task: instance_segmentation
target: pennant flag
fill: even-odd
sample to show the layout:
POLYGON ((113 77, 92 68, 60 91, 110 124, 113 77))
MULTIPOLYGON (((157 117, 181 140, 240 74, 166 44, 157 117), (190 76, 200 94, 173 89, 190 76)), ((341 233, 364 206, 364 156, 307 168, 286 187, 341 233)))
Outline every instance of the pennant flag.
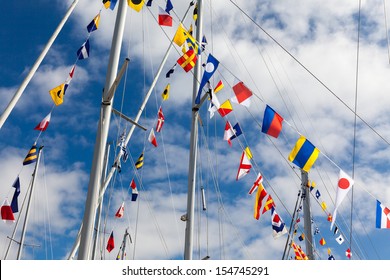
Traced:
POLYGON ((326 242, 324 238, 321 238, 319 242, 320 245, 323 246, 327 243, 326 242))
POLYGON ((114 242, 114 238, 113 231, 112 231, 108 240, 106 248, 108 252, 111 252, 115 247, 114 242))
POLYGON ((62 104, 63 102, 63 98, 65 94, 65 85, 64 83, 54 88, 49 91, 51 97, 55 105, 58 106, 62 104))
POLYGON ((135 166, 137 170, 141 168, 142 168, 144 161, 144 153, 141 153, 141 154, 135 164, 135 166))
POLYGON ((219 62, 216 58, 211 55, 213 54, 209 54, 208 57, 207 62, 204 68, 205 68, 201 82, 199 88, 195 101, 196 105, 200 103, 200 98, 203 88, 209 80, 216 70, 218 68, 219 62))
POLYGON ((133 178, 130 184, 131 189, 136 189, 136 184, 133 178))
POLYGON ((186 53, 177 60, 177 62, 185 71, 186 72, 190 71, 195 65, 197 60, 197 58, 196 54, 193 49, 189 49, 186 53))
POLYGON ((377 228, 384 229, 382 228, 390 229, 390 209, 381 204, 382 203, 377 200, 376 213, 376 228, 377 228))
POLYGON ((89 57, 89 53, 90 49, 89 39, 87 39, 86 42, 84 42, 82 46, 78 49, 77 54, 77 58, 80 60, 85 59, 89 57))
POLYGON ((234 85, 232 89, 233 89, 235 96, 230 99, 234 102, 245 106, 248 107, 250 106, 250 97, 254 94, 252 94, 251 90, 246 87, 243 82, 240 81, 234 85))
POLYGON ((135 11, 140 12, 140 11, 142 8, 144 4, 144 0, 127 0, 129 6, 135 10, 135 11))
POLYGON ((145 5, 151 7, 152 5, 153 0, 148 0, 147 4, 145 5))
POLYGON ((217 84, 214 89, 214 93, 216 93, 221 90, 224 86, 223 82, 222 81, 221 79, 217 84))
POLYGON ((167 26, 171 27, 172 25, 172 16, 162 8, 159 5, 159 10, 158 21, 159 25, 163 26, 167 26))
POLYGON ((272 195, 269 195, 263 209, 262 214, 263 214, 267 211, 271 209, 273 207, 275 207, 274 201, 273 200, 271 196, 272 195))
POLYGON ((12 209, 7 199, 6 198, 1 208, 1 217, 4 222, 8 224, 11 224, 15 222, 15 220, 12 209))
POLYGON ((29 151, 23 162, 23 165, 27 165, 30 164, 34 162, 36 162, 37 158, 37 152, 36 145, 35 143, 29 151))
POLYGON ((223 117, 227 115, 231 112, 233 111, 232 105, 231 104, 229 100, 226 100, 226 101, 222 103, 218 109, 219 115, 220 113, 221 117, 223 117))
POLYGON ((100 13, 94 17, 92 21, 88 24, 87 29, 88 33, 90 33, 98 29, 99 24, 100 20, 100 13))
POLYGON ((257 176, 257 177, 251 188, 248 193, 249 194, 251 195, 262 183, 263 182, 263 178, 261 174, 259 172, 257 176))
POLYGON ((303 241, 305 237, 303 233, 298 237, 299 241, 303 241))
POLYGON ((351 188, 355 181, 342 170, 340 168, 339 176, 338 185, 336 193, 335 208, 333 213, 333 217, 330 229, 332 229, 336 219, 337 211, 338 208, 341 203, 351 188))
POLYGON ((170 78, 170 75, 173 74, 177 64, 176 62, 173 67, 166 73, 166 78, 170 78))
POLYGON ((267 195, 267 193, 265 189, 261 183, 258 186, 255 199, 254 210, 254 218, 258 220, 260 216, 260 210, 262 206, 262 201, 267 195))
POLYGON ((115 6, 117 2, 117 0, 103 0, 104 7, 107 9, 110 8, 112 10, 114 10, 115 6))
POLYGON ((327 205, 325 201, 324 200, 321 204, 321 208, 324 210, 328 209, 327 208, 327 205))
POLYGON ((51 117, 51 112, 34 128, 34 130, 45 131, 47 128, 49 124, 51 117))
POLYGON ((242 134, 242 131, 240 126, 239 123, 236 123, 233 127, 233 132, 234 132, 232 136, 231 135, 230 140, 232 140, 242 134))
POLYGON ((315 195, 318 200, 321 195, 318 189, 315 194, 315 195))
POLYGON ((20 184, 19 175, 13 185, 13 188, 15 188, 15 190, 11 203, 11 208, 13 213, 17 213, 19 211, 18 204, 18 197, 20 193, 20 184))
POLYGON ((308 173, 310 169, 315 162, 319 154, 320 150, 317 148, 308 140, 303 136, 300 136, 295 146, 291 152, 288 158, 288 160, 292 162, 302 169, 308 173))
POLYGON ((135 189, 132 189, 132 201, 136 201, 138 196, 138 192, 137 188, 133 188, 135 189))
POLYGON ((124 211, 124 202, 122 202, 121 206, 120 206, 115 215, 116 218, 120 218, 123 217, 124 211))
POLYGON ((180 48, 186 41, 187 32, 182 23, 180 23, 177 30, 176 31, 175 36, 174 34, 173 42, 179 46, 180 48))
POLYGON ((295 259, 298 260, 308 260, 308 258, 301 248, 301 247, 295 244, 295 242, 293 242, 292 241, 291 246, 293 249, 295 253, 295 259))
POLYGON ((279 135, 282 129, 282 126, 283 118, 277 113, 268 105, 266 105, 266 108, 264 114, 262 126, 262 132, 267 134, 276 138, 278 138, 279 135))
POLYGON ((158 112, 158 117, 156 127, 156 132, 160 132, 164 123, 165 118, 162 110, 162 109, 161 105, 158 112))
POLYGON ((346 258, 347 256, 350 260, 352 256, 352 253, 349 247, 348 250, 347 248, 345 255, 346 253, 346 258))
POLYGON ((148 137, 148 141, 156 147, 158 146, 154 131, 154 129, 152 128, 148 137))
POLYGON ((236 180, 238 180, 242 178, 243 177, 248 174, 252 166, 245 152, 243 150, 241 158, 240 163, 236 177, 236 180))
POLYGON ((336 239, 337 242, 340 246, 344 241, 344 237, 340 234, 336 239))
POLYGON ((162 96, 162 98, 164 101, 169 99, 170 88, 170 84, 168 83, 163 92, 161 96, 162 96))
POLYGON ((226 121, 224 134, 224 138, 223 139, 227 141, 230 146, 232 146, 232 144, 230 138, 234 135, 231 125, 229 121, 226 121))
POLYGON ((285 225, 285 224, 280 217, 276 212, 275 208, 272 208, 271 211, 271 220, 273 232, 273 235, 274 239, 278 238, 283 235, 288 233, 287 229, 285 225))
POLYGON ((172 9, 173 9, 173 4, 172 6, 171 0, 167 0, 165 11, 169 14, 172 9))

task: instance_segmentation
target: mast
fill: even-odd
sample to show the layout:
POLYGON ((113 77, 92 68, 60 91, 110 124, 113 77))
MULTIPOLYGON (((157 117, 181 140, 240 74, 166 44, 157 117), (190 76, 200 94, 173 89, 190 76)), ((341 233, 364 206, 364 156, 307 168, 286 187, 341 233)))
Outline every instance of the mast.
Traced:
POLYGON ((87 196, 86 204, 80 238, 80 243, 78 255, 78 260, 87 260, 91 258, 91 253, 92 237, 94 230, 97 204, 101 182, 103 168, 104 150, 106 146, 112 109, 112 103, 113 95, 110 94, 109 90, 116 77, 118 66, 122 42, 125 24, 127 9, 127 4, 125 0, 119 0, 117 15, 114 30, 106 79, 102 100, 100 117, 98 127, 90 177, 87 196))
POLYGON ((65 15, 52 35, 44 48, 27 75, 9 103, 0 118, 0 130, 20 98, 23 92, 31 80, 38 68, 48 52, 64 25, 76 6, 79 0, 74 0, 68 9, 65 15))
POLYGON ((42 145, 39 149, 36 163, 32 177, 31 187, 27 204, 26 213, 24 223, 23 225, 21 238, 17 255, 17 260, 20 260, 22 255, 24 243, 25 236, 27 228, 27 225, 29 217, 29 212, 32 198, 34 189, 35 181, 38 170, 41 152, 42 152, 43 147, 42 145))
MULTIPOLYGON (((196 179, 196 167, 198 144, 198 129, 199 107, 195 103, 196 96, 199 88, 199 78, 201 75, 201 66, 202 64, 200 55, 198 55, 197 63, 195 65, 194 71, 193 88, 192 111, 190 146, 189 164, 188 181, 187 208, 185 238, 184 259, 188 260, 192 260, 193 250, 193 242, 194 220, 195 193, 196 179)), ((202 14, 203 10, 202 4, 203 0, 197 0, 197 6, 198 12, 196 34, 196 41, 201 43, 202 37, 202 32, 203 18, 202 14)))
POLYGON ((307 256, 310 260, 314 260, 313 248, 311 222, 311 218, 310 197, 310 193, 308 190, 308 174, 305 170, 301 170, 301 187, 303 199, 304 224, 304 228, 306 251, 307 256))

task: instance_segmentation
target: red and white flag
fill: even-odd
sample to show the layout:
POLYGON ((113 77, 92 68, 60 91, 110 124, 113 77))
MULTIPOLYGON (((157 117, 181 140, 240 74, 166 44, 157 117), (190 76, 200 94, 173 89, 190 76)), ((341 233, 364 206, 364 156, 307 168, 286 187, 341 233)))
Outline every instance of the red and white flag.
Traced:
POLYGON ((152 128, 149 135, 148 140, 148 141, 154 145, 156 147, 158 146, 156 138, 154 133, 154 129, 152 128))
POLYGON ((227 121, 225 125, 224 137, 223 139, 227 141, 230 146, 232 146, 232 144, 230 139, 233 135, 234 137, 234 133, 229 121, 227 121))
POLYGON ((114 239, 113 231, 112 231, 110 236, 107 242, 107 244, 106 248, 108 252, 110 252, 115 248, 115 244, 114 239))
POLYGON ((340 169, 338 184, 335 203, 335 208, 334 210, 331 224, 330 228, 331 230, 335 222, 337 213, 337 210, 339 206, 349 191, 352 187, 355 181, 342 170, 340 169))
POLYGON ((252 166, 249 159, 248 159, 247 155, 245 151, 243 151, 240 162, 239 168, 237 173, 236 180, 238 180, 244 176, 248 174, 252 166))
POLYGON ((248 193, 251 195, 260 185, 263 181, 263 178, 261 174, 259 172, 257 176, 257 177, 251 188, 248 193))
POLYGON ((121 206, 120 206, 115 215, 115 217, 119 218, 123 217, 124 211, 124 202, 122 202, 121 206))
POLYGON ((15 220, 13 212, 11 207, 7 199, 6 198, 1 208, 1 217, 4 222, 8 224, 11 224, 15 222, 15 220))
POLYGON ((346 253, 346 258, 347 256, 350 260, 352 256, 352 253, 349 247, 348 250, 347 248, 345 255, 346 253))
POLYGON ((159 11, 158 20, 159 25, 163 26, 167 26, 171 27, 172 25, 172 16, 163 9, 164 8, 159 7, 159 11))
POLYGON ((235 96, 231 98, 231 101, 245 106, 248 107, 250 106, 250 102, 251 98, 249 98, 253 95, 250 89, 246 87, 242 81, 240 81, 236 83, 235 84, 232 89, 233 89, 235 96))
POLYGON ((156 132, 160 132, 164 123, 165 118, 162 110, 162 109, 161 105, 158 112, 158 118, 156 128, 156 132))
POLYGON ((49 124, 51 117, 51 112, 34 128, 34 130, 45 131, 47 128, 49 124))

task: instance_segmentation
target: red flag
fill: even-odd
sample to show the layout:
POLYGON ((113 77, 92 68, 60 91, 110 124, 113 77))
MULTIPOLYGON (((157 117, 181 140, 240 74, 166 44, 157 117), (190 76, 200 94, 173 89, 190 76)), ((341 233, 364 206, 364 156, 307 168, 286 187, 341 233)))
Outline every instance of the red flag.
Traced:
POLYGON ((108 252, 111 252, 115 247, 114 243, 114 239, 113 230, 108 240, 106 249, 107 249, 108 252))
POLYGON ((158 25, 167 26, 171 27, 172 25, 172 16, 163 9, 160 7, 159 8, 158 22, 160 24, 158 25))
POLYGON ((121 206, 120 206, 115 215, 115 217, 119 218, 123 217, 124 211, 124 202, 122 202, 121 206))
POLYGON ((164 123, 165 118, 162 110, 162 109, 161 105, 158 112, 158 118, 156 128, 156 132, 160 132, 164 123))
POLYGON ((352 256, 352 254, 350 248, 349 247, 346 251, 346 255, 350 260, 352 256))
POLYGON ((250 98, 252 95, 252 94, 251 90, 246 87, 243 82, 240 81, 233 86, 233 90, 235 94, 236 95, 232 98, 231 99, 233 102, 238 103, 247 107, 251 106, 250 105, 250 98))
POLYGON ((132 189, 136 189, 136 184, 134 180, 133 178, 130 184, 130 186, 132 189))
POLYGON ((7 199, 6 198, 1 208, 1 217, 3 221, 10 224, 15 222, 15 220, 13 212, 11 207, 7 199))
POLYGON ((34 128, 34 130, 45 131, 47 128, 49 124, 51 117, 51 112, 34 128))
POLYGON ((186 72, 190 71, 195 65, 197 60, 197 56, 194 50, 193 49, 189 49, 186 53, 177 60, 177 62, 185 71, 186 72))
POLYGON ((148 141, 154 145, 156 147, 158 146, 156 138, 154 133, 154 129, 152 128, 149 135, 148 140, 148 141))
POLYGON ((224 137, 224 141, 225 139, 231 147, 232 145, 230 138, 234 135, 234 133, 231 126, 229 121, 227 121, 225 125, 224 137))

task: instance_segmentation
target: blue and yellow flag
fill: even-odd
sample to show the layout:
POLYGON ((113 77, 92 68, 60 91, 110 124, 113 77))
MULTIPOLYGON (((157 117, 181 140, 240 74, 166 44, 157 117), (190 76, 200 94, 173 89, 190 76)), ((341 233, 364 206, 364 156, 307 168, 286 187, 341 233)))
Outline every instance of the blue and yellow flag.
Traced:
POLYGON ((305 171, 308 172, 315 162, 318 157, 320 150, 317 148, 308 140, 303 136, 300 136, 295 146, 291 152, 288 158, 288 160, 292 162, 305 171))
POLYGON ((37 152, 36 145, 35 143, 29 151, 23 162, 23 165, 27 165, 31 163, 36 162, 37 158, 37 152))
POLYGON ((114 10, 115 6, 116 6, 117 0, 103 0, 103 3, 106 9, 111 8, 109 9, 114 10))
POLYGON ((98 29, 99 24, 100 20, 100 12, 99 15, 98 13, 88 25, 87 28, 88 33, 92 32, 98 29))

